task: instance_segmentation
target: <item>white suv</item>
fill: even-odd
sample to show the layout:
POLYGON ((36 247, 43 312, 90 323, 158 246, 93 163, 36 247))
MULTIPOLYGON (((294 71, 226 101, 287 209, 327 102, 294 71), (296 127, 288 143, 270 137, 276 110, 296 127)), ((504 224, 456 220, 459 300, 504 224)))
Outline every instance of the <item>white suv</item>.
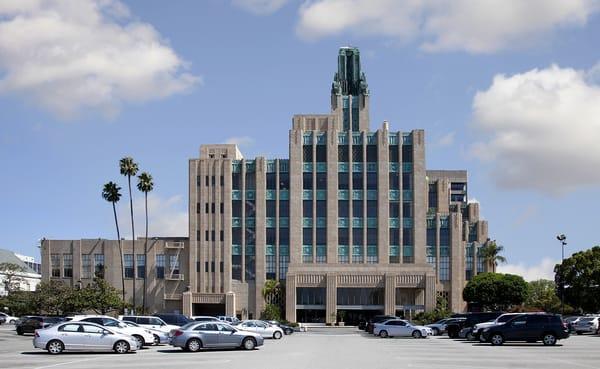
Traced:
POLYGON ((141 326, 146 328, 158 330, 168 334, 171 330, 175 330, 180 328, 179 326, 171 325, 164 322, 161 318, 153 316, 124 315, 126 316, 120 316, 118 317, 120 320, 133 322, 141 326))
POLYGON ((135 327, 129 326, 122 322, 110 316, 94 315, 77 315, 72 317, 72 321, 82 321, 94 323, 114 329, 115 331, 133 336, 138 342, 140 348, 145 345, 150 345, 155 343, 155 339, 154 335, 150 330, 140 327, 135 327))

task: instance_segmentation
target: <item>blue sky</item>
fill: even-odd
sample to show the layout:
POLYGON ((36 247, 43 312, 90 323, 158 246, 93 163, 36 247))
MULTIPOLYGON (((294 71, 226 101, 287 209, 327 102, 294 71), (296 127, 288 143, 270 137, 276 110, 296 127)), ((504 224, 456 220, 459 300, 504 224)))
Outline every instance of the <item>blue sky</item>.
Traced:
MULTIPOLYGON (((197 157, 200 143, 238 142, 245 157, 287 157, 287 137, 293 113, 328 113, 330 85, 336 66, 337 48, 348 44, 360 47, 363 67, 371 90, 371 128, 376 129, 387 119, 393 130, 426 129, 428 169, 468 169, 470 198, 481 203, 482 214, 489 222, 490 236, 504 245, 509 263, 503 270, 525 274, 528 278, 548 276, 561 251, 555 234, 566 233, 569 253, 599 244, 597 226, 600 203, 600 50, 596 36, 600 33, 599 3, 595 0, 559 1, 437 1, 403 2, 383 0, 326 0, 305 2, 288 0, 170 1, 141 0, 67 3, 60 1, 38 0, 30 2, 7 1, 0 5, 0 155, 2 214, 0 247, 39 257, 36 242, 42 239, 115 238, 111 206, 100 197, 102 184, 112 179, 126 186, 118 171, 118 159, 131 154, 155 178, 155 190, 151 197, 151 232, 157 235, 187 235, 187 159, 197 157)), ((141 196, 136 192, 136 208, 141 210, 141 196)), ((126 214, 125 200, 119 212, 126 214)))

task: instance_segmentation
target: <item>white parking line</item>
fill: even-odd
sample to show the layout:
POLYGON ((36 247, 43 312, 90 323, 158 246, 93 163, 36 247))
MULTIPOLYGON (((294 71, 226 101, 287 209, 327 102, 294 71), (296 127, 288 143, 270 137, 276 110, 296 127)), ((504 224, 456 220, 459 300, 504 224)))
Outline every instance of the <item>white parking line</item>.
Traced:
POLYGON ((63 365, 67 365, 71 364, 84 362, 93 360, 97 360, 97 358, 90 358, 88 359, 74 360, 74 361, 59 363, 54 364, 45 366, 37 367, 34 369, 42 369, 60 366, 63 365))

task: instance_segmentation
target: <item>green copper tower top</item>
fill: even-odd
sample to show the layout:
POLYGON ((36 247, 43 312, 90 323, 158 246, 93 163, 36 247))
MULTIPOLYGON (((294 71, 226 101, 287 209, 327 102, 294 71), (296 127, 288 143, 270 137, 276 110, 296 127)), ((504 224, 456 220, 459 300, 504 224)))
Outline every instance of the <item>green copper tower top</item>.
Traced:
POLYGON ((355 47, 340 47, 338 55, 338 67, 334 77, 331 94, 332 113, 334 113, 340 123, 340 129, 344 131, 368 131, 369 127, 369 91, 365 75, 361 70, 359 49, 355 47))

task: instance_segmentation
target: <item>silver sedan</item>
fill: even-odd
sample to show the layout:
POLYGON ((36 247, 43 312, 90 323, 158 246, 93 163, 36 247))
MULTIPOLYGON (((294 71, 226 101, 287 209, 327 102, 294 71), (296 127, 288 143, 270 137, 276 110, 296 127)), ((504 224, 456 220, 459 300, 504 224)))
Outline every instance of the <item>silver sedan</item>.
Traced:
POLYGON ((215 322, 193 322, 187 324, 179 329, 173 330, 170 345, 181 348, 185 351, 197 352, 204 348, 243 348, 247 350, 253 350, 255 347, 263 345, 264 339, 257 333, 239 330, 225 323, 215 322))
POLYGON ((387 321, 375 324, 373 334, 384 338, 398 336, 411 336, 415 338, 425 338, 428 336, 433 335, 432 329, 424 326, 412 325, 409 321, 397 319, 392 319, 387 321))
POLYGON ((68 322, 66 323, 58 324, 45 329, 39 329, 35 331, 33 342, 34 347, 46 350, 51 354, 59 354, 66 350, 81 351, 113 351, 117 353, 122 354, 139 349, 138 342, 134 337, 114 331, 93 323, 77 322, 68 322))

